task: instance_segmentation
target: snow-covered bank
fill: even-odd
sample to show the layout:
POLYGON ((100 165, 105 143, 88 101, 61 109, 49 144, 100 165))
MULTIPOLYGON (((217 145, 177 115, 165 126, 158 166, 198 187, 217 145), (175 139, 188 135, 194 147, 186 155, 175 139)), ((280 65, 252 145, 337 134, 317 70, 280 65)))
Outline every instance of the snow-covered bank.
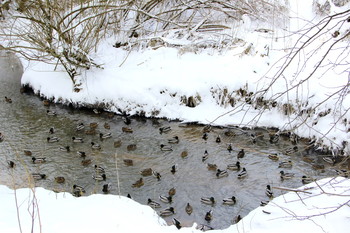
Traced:
MULTIPOLYGON (((147 228, 147 232, 179 232, 175 226, 166 226, 165 221, 159 217, 155 211, 148 206, 144 206, 125 197, 112 195, 103 195, 95 194, 90 196, 77 198, 68 193, 55 193, 42 188, 30 189, 19 189, 15 191, 4 186, 0 186, 0 232, 12 233, 19 232, 21 227, 22 232, 30 232, 33 223, 35 232, 84 232, 88 233, 99 232, 141 232, 147 228)), ((350 187, 350 179, 339 178, 327 178, 297 189, 299 192, 290 192, 274 199, 265 207, 259 207, 254 210, 237 224, 217 232, 324 232, 337 233, 348 232, 350 225, 349 217, 350 213, 349 203, 350 187)), ((180 229, 180 232, 201 232, 194 226, 180 229)))

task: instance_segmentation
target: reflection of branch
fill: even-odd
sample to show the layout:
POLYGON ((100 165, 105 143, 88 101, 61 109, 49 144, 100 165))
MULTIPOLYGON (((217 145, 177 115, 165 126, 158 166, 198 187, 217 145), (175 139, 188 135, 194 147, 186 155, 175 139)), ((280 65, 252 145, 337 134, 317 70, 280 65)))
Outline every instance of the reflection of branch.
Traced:
POLYGON ((15 187, 14 192, 15 202, 16 206, 17 218, 18 223, 20 232, 22 233, 22 230, 20 216, 18 203, 17 194, 16 190, 17 190, 15 187))

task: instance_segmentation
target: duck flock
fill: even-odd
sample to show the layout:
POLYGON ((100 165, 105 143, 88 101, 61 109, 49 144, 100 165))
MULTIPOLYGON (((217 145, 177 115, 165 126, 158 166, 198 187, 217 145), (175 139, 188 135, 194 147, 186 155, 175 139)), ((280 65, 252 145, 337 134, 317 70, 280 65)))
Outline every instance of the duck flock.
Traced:
MULTIPOLYGON (((348 169, 343 169, 344 155, 342 151, 335 155, 318 145, 315 140, 301 138, 288 132, 282 132, 276 129, 271 129, 266 135, 250 129, 241 129, 237 128, 222 130, 218 134, 214 127, 208 126, 202 126, 202 132, 198 140, 202 145, 202 150, 194 155, 190 148, 178 150, 182 140, 181 136, 173 134, 171 126, 163 125, 158 127, 158 132, 164 140, 158 143, 156 150, 169 156, 173 155, 184 160, 191 156, 197 156, 200 164, 208 170, 209 176, 219 180, 226 179, 229 183, 231 178, 243 181, 250 176, 257 176, 260 172, 250 168, 245 162, 246 157, 251 155, 249 148, 237 147, 236 139, 236 132, 240 132, 246 140, 246 144, 258 144, 262 142, 273 145, 279 144, 280 140, 289 141, 291 146, 275 153, 260 153, 274 163, 279 172, 279 178, 281 182, 286 180, 299 179, 303 185, 315 181, 313 177, 303 174, 296 173, 290 171, 294 164, 293 159, 284 159, 288 156, 297 155, 299 159, 309 163, 314 170, 323 170, 329 167, 333 169, 336 174, 347 177, 350 173, 348 169), (207 140, 212 140, 230 156, 232 162, 220 167, 215 162, 215 155, 209 153, 210 149, 207 140), (322 161, 309 155, 321 155, 322 161)), ((111 127, 107 122, 103 124, 103 131, 98 130, 99 123, 95 122, 88 123, 84 122, 78 122, 75 127, 75 136, 70 137, 70 145, 60 145, 61 138, 56 135, 56 129, 52 127, 47 129, 46 144, 57 144, 58 149, 62 152, 76 153, 76 157, 80 159, 81 167, 91 167, 91 182, 99 183, 100 191, 105 194, 111 193, 114 183, 110 181, 106 171, 106 167, 94 163, 94 159, 89 157, 87 151, 100 151, 104 149, 97 140, 93 141, 97 135, 100 141, 110 140, 116 150, 124 143, 110 131, 111 127), (88 150, 73 150, 73 144, 84 144, 88 150)), ((204 207, 205 211, 194 208, 193 202, 183 200, 185 204, 183 209, 176 209, 174 205, 177 191, 175 185, 167 183, 166 186, 173 186, 166 195, 160 193, 157 198, 151 197, 147 198, 146 204, 155 209, 164 218, 170 217, 174 225, 180 229, 183 221, 187 222, 184 216, 191 216, 196 211, 202 211, 201 215, 203 223, 198 225, 198 228, 204 231, 213 229, 211 222, 215 217, 215 205, 236 206, 240 200, 234 195, 223 196, 219 198, 212 196, 199 196, 198 200, 204 207), (187 213, 180 218, 173 217, 179 212, 187 213)), ((176 175, 179 171, 179 166, 174 159, 174 164, 169 165, 169 173, 163 174, 150 167, 145 167, 139 171, 139 178, 130 182, 133 192, 138 192, 147 182, 147 177, 151 177, 158 182, 163 182, 165 176, 176 175)), ((24 155, 31 157, 29 166, 44 165, 47 161, 47 157, 34 155, 31 150, 23 150, 24 155)), ((265 185, 265 199, 257 204, 265 205, 275 196, 274 192, 276 188, 267 180, 265 185)), ((121 133, 126 134, 133 134, 135 130, 131 127, 133 118, 128 116, 119 116, 125 126, 121 127, 121 133)), ((85 187, 77 182, 71 184, 71 193, 77 197, 88 195, 85 187)), ((34 182, 47 179, 48 174, 37 172, 30 174, 34 182)), ((123 158, 123 164, 127 167, 134 166, 138 161, 128 158, 123 158)), ((54 181, 58 184, 66 183, 66 176, 55 176, 54 181)), ((242 217, 239 213, 230 217, 233 223, 237 223, 242 217)), ((45 114, 49 117, 57 117, 57 112, 48 109, 45 114)), ((134 152, 137 148, 137 144, 128 144, 126 150, 134 152)), ((15 168, 17 162, 13 160, 6 160, 10 169, 15 168)), ((0 133, 0 142, 6 140, 6 135, 0 133)), ((13 103, 9 98, 5 97, 6 103, 13 103)), ((132 198, 133 193, 126 193, 127 197, 132 198)), ((101 114, 99 110, 94 109, 95 114, 101 114)))

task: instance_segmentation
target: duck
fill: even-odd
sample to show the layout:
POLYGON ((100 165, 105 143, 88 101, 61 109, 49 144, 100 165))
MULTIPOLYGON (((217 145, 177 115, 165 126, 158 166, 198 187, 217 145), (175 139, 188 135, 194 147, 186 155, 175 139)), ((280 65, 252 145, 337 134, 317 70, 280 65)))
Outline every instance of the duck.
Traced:
POLYGON ((208 159, 209 155, 208 151, 206 149, 202 157, 202 162, 203 162, 208 159))
POLYGON ((168 143, 172 144, 176 144, 179 143, 179 137, 178 136, 174 136, 173 138, 168 139, 168 143))
POLYGON ((100 138, 100 139, 104 139, 111 138, 112 137, 112 133, 108 132, 110 133, 104 133, 106 134, 101 133, 99 134, 100 138))
POLYGON ((180 156, 183 158, 187 158, 188 154, 188 152, 189 151, 186 150, 182 151, 180 156))
POLYGON ((33 176, 34 180, 39 180, 46 179, 46 174, 36 173, 32 173, 32 178, 33 176))
POLYGON ((161 176, 160 173, 153 170, 152 171, 152 175, 157 178, 158 182, 159 181, 161 180, 161 176))
POLYGON ((47 137, 47 142, 51 143, 58 142, 60 139, 57 137, 47 137))
POLYGON ((49 130, 49 134, 54 134, 55 132, 54 126, 53 128, 52 126, 49 130))
POLYGON ((171 131, 171 127, 169 126, 163 126, 165 127, 160 127, 159 130, 160 134, 166 133, 170 131, 171 131))
POLYGON ((181 227, 181 223, 176 219, 174 217, 172 221, 175 226, 178 230, 180 230, 182 226, 181 227))
POLYGON ((32 157, 32 162, 35 164, 40 164, 46 162, 46 158, 44 157, 38 158, 40 157, 32 157))
POLYGON ((242 149, 238 152, 237 157, 237 159, 243 158, 245 155, 244 149, 242 149))
POLYGON ((210 222, 211 221, 213 217, 212 214, 212 210, 211 210, 207 212, 205 216, 205 220, 208 222, 210 222))
POLYGON ((350 171, 345 169, 336 170, 338 169, 335 170, 338 175, 346 178, 350 176, 350 171))
POLYGON ((100 150, 101 148, 102 147, 98 144, 93 142, 91 142, 91 148, 95 150, 100 150))
POLYGON ((173 151, 172 147, 170 146, 166 146, 168 145, 161 144, 160 147, 161 150, 164 151, 173 151))
POLYGON ((72 140, 74 143, 83 143, 84 142, 83 138, 78 137, 74 137, 73 135, 72 140))
POLYGON ((83 151, 77 151, 77 153, 81 158, 85 158, 86 157, 86 153, 83 151))
POLYGON ((60 151, 69 152, 70 152, 70 146, 61 146, 59 147, 60 151))
POLYGON ((297 152, 298 151, 298 147, 296 146, 294 146, 294 147, 286 149, 285 154, 287 155, 291 155, 297 152))
POLYGON ((217 169, 217 165, 215 164, 208 163, 207 166, 208 171, 209 170, 213 170, 216 171, 217 169))
POLYGON ((176 190, 173 186, 173 188, 170 188, 168 192, 169 196, 174 196, 176 194, 176 190))
POLYGON ((133 132, 132 128, 124 127, 122 127, 122 132, 127 133, 133 133, 133 132))
POLYGON ((186 207, 185 208, 186 213, 189 215, 191 215, 193 211, 193 207, 189 204, 191 203, 187 203, 186 207))
POLYGON ((282 170, 281 172, 280 170, 280 176, 282 180, 286 179, 290 179, 294 177, 296 175, 293 173, 286 173, 282 170))
POLYGON ((79 123, 76 127, 76 131, 80 131, 84 129, 85 127, 84 123, 79 123))
POLYGON ((109 130, 110 129, 110 125, 106 122, 104 124, 104 128, 109 130))
POLYGON ((278 167, 281 168, 291 168, 293 164, 292 161, 289 160, 289 161, 280 162, 278 167))
POLYGON ((161 206, 158 202, 154 201, 149 198, 148 197, 148 202, 147 203, 150 207, 155 208, 160 208, 161 206))
POLYGON ((61 176, 56 177, 54 178, 55 180, 55 182, 60 183, 60 184, 65 182, 65 178, 61 176))
POLYGON ((32 154, 33 153, 29 150, 24 150, 24 154, 27 156, 31 156, 32 154))
POLYGON ((335 165, 336 161, 337 160, 333 157, 324 157, 322 158, 324 162, 325 161, 327 163, 332 165, 333 167, 335 165))
POLYGON ((135 144, 129 144, 131 145, 127 145, 127 150, 129 151, 133 151, 137 149, 137 145, 135 144))
POLYGON ((227 167, 228 170, 239 171, 241 166, 240 167, 240 162, 238 161, 234 164, 228 164, 227 167))
POLYGON ((278 161, 279 160, 279 156, 275 153, 276 154, 270 154, 269 153, 268 158, 274 161, 278 161))
POLYGON ((216 201, 215 201, 214 197, 201 197, 201 199, 200 199, 202 203, 210 205, 214 205, 216 201))
POLYGON ((219 178, 225 177, 229 175, 228 174, 227 170, 223 170, 217 169, 216 173, 216 177, 219 178))
POLYGON ((55 116, 58 114, 56 112, 51 110, 47 110, 47 115, 50 116, 55 116))
POLYGON ((172 166, 171 169, 171 173, 174 174, 178 169, 178 165, 176 164, 172 166))
POLYGON ((81 186, 74 184, 73 187, 73 195, 77 197, 83 196, 81 195, 85 193, 86 193, 85 189, 81 186))
POLYGON ((242 218, 241 215, 237 215, 233 220, 233 222, 237 224, 242 218))
POLYGON ((132 187, 138 187, 138 188, 144 185, 144 182, 142 177, 134 183, 133 182, 132 187))
POLYGON ((94 129, 88 129, 90 130, 86 130, 85 133, 87 135, 95 135, 96 134, 96 130, 94 129))
POLYGON ((270 201, 261 201, 260 203, 260 207, 261 205, 262 207, 267 205, 269 202, 270 201))
POLYGON ((255 144, 257 139, 257 137, 255 133, 251 133, 250 136, 250 138, 253 144, 255 144))
POLYGON ((127 196, 127 198, 132 199, 131 195, 128 193, 127 196))
POLYGON ((93 111, 95 114, 100 114, 102 112, 98 110, 99 109, 94 108, 93 111))
POLYGON ((5 97, 5 101, 8 103, 12 103, 12 99, 7 97, 6 95, 5 97))
POLYGON ((173 207, 169 207, 165 209, 160 211, 160 213, 159 211, 160 216, 164 217, 173 215, 174 213, 175 215, 175 211, 173 207))
POLYGON ((228 205, 232 205, 236 204, 236 200, 235 196, 234 196, 227 198, 223 199, 223 204, 228 205))
POLYGON ((118 140, 114 142, 114 148, 118 148, 122 145, 122 141, 120 140, 118 140))
POLYGON ((84 158, 81 162, 82 165, 85 166, 89 165, 93 162, 92 161, 91 159, 86 159, 84 158))
POLYGON ((44 106, 49 106, 50 105, 50 101, 46 99, 42 101, 42 102, 44 106))
POLYGON ((8 159, 7 163, 9 167, 10 168, 14 168, 15 167, 15 163, 13 161, 9 160, 8 159))
POLYGON ((208 138, 208 134, 205 132, 202 137, 203 140, 204 138, 205 142, 208 138))
POLYGON ((92 177, 94 180, 101 181, 105 181, 106 179, 106 174, 104 173, 102 174, 96 174, 92 175, 92 177))
POLYGON ((197 226, 196 229, 197 229, 204 232, 212 230, 214 230, 214 228, 210 226, 203 224, 201 224, 197 226))
POLYGON ((101 166, 99 166, 95 164, 94 167, 95 173, 102 174, 106 173, 105 172, 105 169, 101 166))
POLYGON ((131 123, 131 119, 129 117, 125 116, 122 117, 123 122, 127 125, 130 125, 131 123))
POLYGON ((241 179, 247 176, 247 172, 245 168, 243 168, 241 172, 237 175, 239 180, 240 179, 241 179))
POLYGON ((152 170, 151 168, 148 168, 141 170, 140 173, 142 176, 151 176, 153 171, 152 170))
POLYGON ((165 203, 171 203, 172 201, 172 196, 166 196, 160 195, 159 197, 160 201, 164 202, 165 203))
POLYGON ((315 181, 315 179, 314 179, 311 177, 310 177, 303 175, 302 178, 302 183, 304 184, 308 184, 315 181))
POLYGON ((109 193, 111 189, 111 187, 112 187, 110 183, 106 183, 108 184, 104 184, 102 187, 102 192, 105 194, 109 193))
POLYGON ((89 124, 91 130, 92 129, 96 129, 98 127, 98 123, 96 122, 92 122, 89 124))
POLYGON ((127 166, 133 166, 133 160, 131 159, 123 159, 124 164, 127 166))
POLYGON ((232 145, 230 142, 227 147, 227 149, 229 152, 230 154, 233 150, 232 145))
POLYGON ((221 138, 219 134, 216 138, 216 143, 220 143, 221 142, 221 138))
POLYGON ((269 142, 272 144, 276 144, 279 140, 279 136, 280 138, 279 133, 274 133, 276 134, 270 134, 270 137, 269 142))
POLYGON ((268 185, 266 187, 265 193, 269 198, 273 198, 273 193, 271 189, 271 187, 272 186, 268 185))

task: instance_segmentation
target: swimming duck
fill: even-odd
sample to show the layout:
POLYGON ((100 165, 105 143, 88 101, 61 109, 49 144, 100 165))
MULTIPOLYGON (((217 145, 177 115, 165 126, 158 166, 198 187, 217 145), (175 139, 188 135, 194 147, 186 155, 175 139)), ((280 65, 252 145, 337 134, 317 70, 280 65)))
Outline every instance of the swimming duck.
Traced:
POLYGON ((128 193, 127 196, 127 198, 132 199, 131 195, 128 193))
POLYGON ((207 169, 209 170, 213 170, 216 171, 217 169, 217 165, 216 164, 212 164, 208 163, 207 165, 207 169))
POLYGON ((101 174, 97 174, 99 173, 92 175, 92 177, 94 180, 101 181, 105 181, 106 179, 106 174, 105 173, 101 174))
POLYGON ((202 157, 202 162, 203 162, 208 159, 209 155, 209 154, 206 149, 202 157))
POLYGON ((215 200, 214 197, 203 197, 200 199, 202 203, 206 204, 211 205, 215 204, 215 200))
POLYGON ((73 135, 72 140, 74 143, 83 143, 83 141, 84 143, 83 138, 78 137, 74 137, 73 135))
POLYGON ((82 151, 77 151, 77 153, 81 158, 85 158, 86 157, 86 153, 82 151))
POLYGON ((174 174, 178 169, 178 165, 176 164, 172 166, 171 169, 171 173, 174 174))
POLYGON ((129 117, 125 116, 122 117, 123 122, 127 125, 131 124, 131 119, 129 117))
POLYGON ((110 129, 110 125, 106 122, 104 124, 104 128, 106 129, 110 129))
POLYGON ((212 126, 210 125, 206 125, 205 127, 204 125, 202 132, 204 133, 208 133, 212 130, 212 126))
POLYGON ((285 153, 286 155, 290 155, 296 153, 298 151, 298 147, 296 146, 292 147, 294 148, 290 148, 286 149, 285 153))
POLYGON ((65 178, 61 176, 56 177, 54 178, 57 183, 64 183, 65 182, 65 178))
POLYGON ((99 135, 101 140, 102 139, 106 139, 112 137, 112 135, 109 131, 109 133, 104 133, 106 134, 100 133, 99 135))
POLYGON ((242 218, 241 215, 237 215, 233 220, 234 223, 238 223, 242 218))
POLYGON ((160 195, 159 198, 162 202, 167 203, 171 203, 172 201, 172 196, 164 196, 160 195))
POLYGON ((102 147, 98 144, 93 142, 91 142, 91 148, 96 150, 100 150, 101 148, 102 147))
POLYGON ((127 166, 133 166, 133 160, 131 159, 123 159, 124 164, 127 166))
POLYGON ((162 151, 173 151, 172 147, 170 146, 166 146, 168 145, 161 144, 160 147, 162 151))
POLYGON ((220 143, 221 142, 221 138, 219 134, 216 139, 216 143, 220 143))
POLYGON ((95 114, 100 114, 101 113, 98 109, 94 108, 93 111, 95 114))
POLYGON ((238 179, 241 179, 247 176, 247 172, 245 168, 241 169, 243 170, 238 174, 238 179))
POLYGON ((278 161, 279 160, 279 156, 276 154, 270 154, 269 153, 268 158, 274 161, 278 161))
POLYGON ((47 115, 50 116, 56 116, 57 114, 55 111, 47 110, 47 115))
POLYGON ((89 124, 91 130, 92 129, 96 129, 98 127, 98 123, 97 122, 93 122, 89 124))
POLYGON ((181 156, 182 158, 186 158, 188 155, 188 151, 186 150, 181 152, 181 156))
POLYGON ((178 136, 174 136, 173 138, 168 139, 168 143, 172 144, 176 144, 179 143, 179 137, 178 136))
POLYGON ((144 182, 142 177, 134 183, 133 182, 132 187, 140 187, 144 185, 144 182))
POLYGON ((237 159, 243 158, 245 154, 244 149, 242 149, 238 152, 237 157, 237 159))
POLYGON ((7 161, 9 168, 14 168, 15 167, 15 163, 13 161, 9 160, 7 161))
POLYGON ((173 223, 176 227, 177 229, 181 229, 182 225, 181 227, 181 223, 176 219, 174 217, 172 221, 173 223))
POLYGON ((293 173, 286 173, 282 170, 281 172, 280 170, 280 176, 282 180, 286 179, 290 179, 294 177, 295 174, 293 173))
POLYGON ((51 143, 58 142, 60 139, 57 137, 47 137, 47 142, 51 143))
POLYGON ((191 215, 192 211, 193 213, 193 208, 188 202, 185 208, 186 213, 189 215, 191 215))
POLYGON ((129 151, 133 151, 137 149, 137 145, 135 144, 129 144, 131 145, 127 145, 127 150, 129 151))
POLYGON ((230 170, 236 171, 240 170, 240 162, 238 161, 234 164, 229 164, 227 165, 227 169, 230 170))
POLYGON ((341 169, 339 170, 335 170, 338 175, 346 178, 350 176, 350 171, 345 169, 341 169))
POLYGON ((202 137, 203 140, 204 138, 205 142, 208 138, 208 134, 205 132, 202 137))
POLYGON ((88 129, 90 130, 85 130, 85 134, 88 135, 95 135, 96 134, 96 130, 94 129, 88 129))
POLYGON ((161 176, 160 173, 152 170, 152 175, 157 178, 158 182, 159 181, 161 180, 161 176))
POLYGON ((102 166, 94 165, 94 169, 96 173, 100 174, 104 174, 105 172, 105 170, 102 166))
POLYGON ((223 170, 217 169, 216 176, 218 178, 220 178, 228 176, 228 172, 225 170, 223 170))
POLYGON ((268 185, 266 187, 265 193, 269 198, 273 198, 273 193, 271 189, 271 187, 272 186, 268 185))
POLYGON ((126 127, 122 127, 122 131, 126 133, 133 133, 133 130, 130 128, 126 127))
POLYGON ((236 199, 235 196, 234 196, 227 198, 223 199, 223 204, 228 205, 234 205, 236 203, 236 199))
POLYGON ((5 97, 5 101, 8 103, 12 103, 12 99, 7 97, 6 95, 5 97))
POLYGON ((280 162, 278 167, 281 168, 291 168, 293 164, 292 165, 292 161, 283 161, 285 162, 280 162))
POLYGON ((111 189, 111 184, 109 183, 105 184, 104 184, 102 188, 102 192, 105 194, 109 193, 111 189))
POLYGON ((51 134, 54 134, 55 132, 55 130, 52 126, 49 130, 50 135, 51 134))
POLYGON ((251 133, 250 136, 250 138, 253 144, 255 144, 257 139, 257 137, 255 133, 251 133))
POLYGON ((35 164, 40 164, 46 162, 46 158, 44 157, 40 158, 32 157, 32 162, 35 164))
POLYGON ((148 168, 141 170, 140 173, 142 176, 151 176, 152 174, 152 169, 151 168, 148 168))
POLYGON ((33 176, 34 180, 39 180, 46 179, 46 175, 45 174, 37 173, 32 173, 32 178, 33 176))
POLYGON ((167 208, 163 210, 162 210, 158 213, 160 213, 160 216, 164 217, 169 216, 175 214, 175 211, 173 207, 168 207, 170 208, 167 208))
POLYGON ((270 202, 268 201, 261 201, 260 204, 260 206, 265 206, 270 202))
POLYGON ((84 193, 86 193, 85 189, 81 186, 74 184, 73 187, 73 195, 77 197, 83 196, 81 195, 84 193))
POLYGON ((174 196, 176 194, 176 190, 174 187, 170 189, 169 190, 168 192, 169 196, 174 196))
POLYGON ((215 229, 214 228, 210 226, 203 224, 201 224, 197 226, 196 229, 197 229, 204 232, 207 231, 215 229))
POLYGON ((302 183, 304 184, 308 184, 316 180, 311 177, 305 176, 306 175, 302 176, 302 183))
POLYGON ((322 158, 324 162, 325 161, 327 163, 332 165, 333 167, 335 165, 336 161, 337 160, 333 157, 324 157, 322 158))
POLYGON ((84 123, 79 123, 76 127, 76 131, 80 131, 84 129, 85 127, 84 123))
POLYGON ((85 166, 86 166, 92 163, 92 160, 90 159, 86 159, 84 158, 81 162, 82 165, 85 166))
POLYGON ((232 144, 230 143, 227 148, 227 150, 231 153, 233 151, 232 144))
POLYGON ((212 214, 212 210, 211 210, 207 212, 205 216, 205 220, 208 222, 210 222, 211 221, 213 217, 212 214))
POLYGON ((147 203, 150 207, 155 208, 160 208, 161 206, 158 202, 154 201, 149 198, 148 201, 148 203, 147 203))
POLYGON ((279 136, 280 138, 279 133, 274 133, 276 134, 270 134, 270 137, 269 142, 272 144, 274 144, 278 142, 279 140, 279 136))
POLYGON ((160 134, 169 132, 171 129, 171 127, 170 126, 166 126, 164 127, 160 127, 159 130, 160 134))
POLYGON ((24 154, 27 156, 31 156, 32 154, 33 153, 29 150, 24 150, 24 154))
POLYGON ((114 148, 119 148, 122 144, 121 140, 118 140, 114 142, 114 148))
POLYGON ((60 151, 69 152, 70 152, 70 147, 68 146, 61 146, 59 147, 60 151))

